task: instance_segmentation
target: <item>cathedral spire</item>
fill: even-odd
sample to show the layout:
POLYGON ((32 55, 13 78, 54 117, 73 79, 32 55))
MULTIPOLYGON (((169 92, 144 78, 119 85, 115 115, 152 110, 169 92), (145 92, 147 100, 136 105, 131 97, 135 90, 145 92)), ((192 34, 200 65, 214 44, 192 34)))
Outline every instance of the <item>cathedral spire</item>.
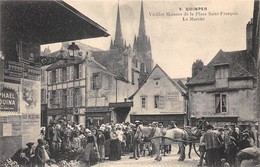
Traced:
POLYGON ((110 49, 113 49, 114 47, 113 43, 113 39, 111 37, 110 49))
POLYGON ((121 22, 120 18, 120 14, 119 3, 118 5, 117 14, 116 29, 115 34, 114 47, 116 48, 120 48, 124 46, 123 42, 124 43, 122 35, 121 22))
POLYGON ((145 23, 144 16, 143 1, 141 1, 141 5, 140 18, 139 28, 139 32, 138 36, 141 37, 142 37, 146 36, 145 23))

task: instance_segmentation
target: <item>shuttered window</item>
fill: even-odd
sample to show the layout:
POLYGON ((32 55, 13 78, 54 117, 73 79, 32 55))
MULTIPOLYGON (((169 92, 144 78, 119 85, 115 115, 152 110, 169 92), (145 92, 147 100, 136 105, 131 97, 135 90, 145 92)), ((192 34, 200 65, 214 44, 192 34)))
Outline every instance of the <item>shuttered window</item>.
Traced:
POLYGON ((70 107, 70 89, 67 89, 67 106, 70 107))
POLYGON ((67 81, 71 80, 70 79, 70 67, 67 67, 66 71, 67 69, 67 81))
POLYGON ((55 72, 56 74, 56 83, 59 83, 59 69, 54 70, 57 72, 55 72))
POLYGON ((82 76, 82 72, 83 68, 82 70, 83 65, 81 64, 79 64, 79 78, 83 78, 82 76))
POLYGON ((91 88, 94 90, 102 88, 102 73, 93 73, 93 75, 91 79, 92 80, 91 84, 91 88))
POLYGON ((158 108, 161 109, 165 108, 165 98, 166 97, 157 95, 155 96, 154 97, 154 108, 158 108))
POLYGON ((74 78, 74 66, 72 66, 70 67, 71 71, 71 76, 70 80, 73 80, 74 78))

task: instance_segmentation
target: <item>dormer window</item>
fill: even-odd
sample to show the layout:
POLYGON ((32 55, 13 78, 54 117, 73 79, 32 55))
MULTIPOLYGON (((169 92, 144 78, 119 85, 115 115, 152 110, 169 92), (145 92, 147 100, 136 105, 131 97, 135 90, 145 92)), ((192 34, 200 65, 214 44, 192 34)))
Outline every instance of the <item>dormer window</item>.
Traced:
POLYGON ((216 65, 215 66, 215 73, 216 87, 228 87, 228 80, 227 80, 229 76, 229 64, 218 64, 216 65))

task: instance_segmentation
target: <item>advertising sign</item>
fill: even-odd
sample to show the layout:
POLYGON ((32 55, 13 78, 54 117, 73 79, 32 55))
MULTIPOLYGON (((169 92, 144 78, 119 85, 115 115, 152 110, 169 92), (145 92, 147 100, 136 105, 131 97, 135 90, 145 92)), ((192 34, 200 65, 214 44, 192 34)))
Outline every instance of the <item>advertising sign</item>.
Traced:
POLYGON ((38 81, 40 81, 41 69, 41 68, 28 65, 24 64, 24 78, 27 79, 38 81))
POLYGON ((5 82, 9 82, 13 83, 20 84, 20 83, 21 78, 23 78, 23 63, 12 61, 6 61, 4 69, 4 80, 5 82))
POLYGON ((41 106, 40 101, 41 103, 40 95, 41 91, 40 93, 41 88, 40 85, 40 81, 34 81, 26 79, 22 79, 21 82, 22 87, 21 90, 21 103, 20 109, 21 107, 21 113, 40 113, 40 104, 41 106))
POLYGON ((0 82, 0 113, 19 113, 19 87, 21 87, 17 84, 14 84, 2 82, 0 82))

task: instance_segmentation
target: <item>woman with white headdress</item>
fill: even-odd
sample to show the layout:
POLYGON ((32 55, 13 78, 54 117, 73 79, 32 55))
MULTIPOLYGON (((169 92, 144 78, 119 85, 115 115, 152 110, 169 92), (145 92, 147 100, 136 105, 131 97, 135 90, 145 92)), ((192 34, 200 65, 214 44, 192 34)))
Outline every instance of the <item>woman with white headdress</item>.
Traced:
POLYGON ((87 129, 85 130, 86 136, 86 146, 84 154, 84 159, 89 167, 90 164, 92 164, 98 161, 99 157, 97 149, 98 148, 97 145, 96 139, 94 135, 93 135, 89 129, 87 129))

